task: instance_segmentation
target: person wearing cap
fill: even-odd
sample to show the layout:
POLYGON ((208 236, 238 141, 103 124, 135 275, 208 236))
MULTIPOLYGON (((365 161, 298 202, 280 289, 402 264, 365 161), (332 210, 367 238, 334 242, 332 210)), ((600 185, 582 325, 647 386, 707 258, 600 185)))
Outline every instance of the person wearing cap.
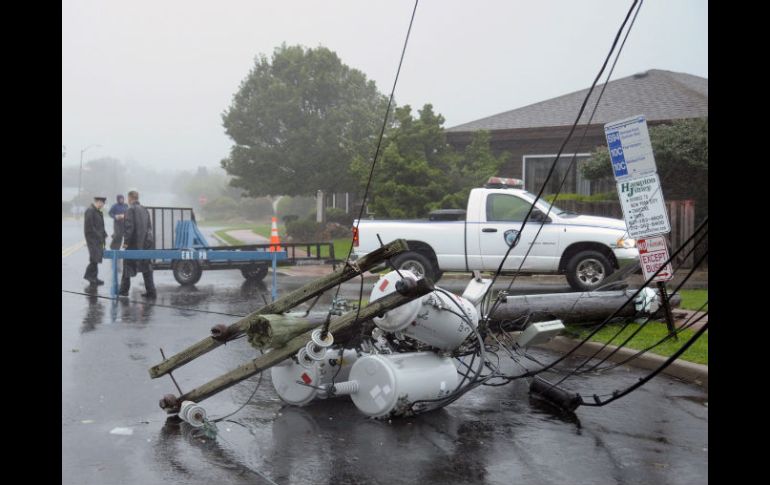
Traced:
POLYGON ((107 235, 105 230, 102 209, 106 201, 106 197, 94 197, 94 201, 85 212, 84 217, 84 234, 89 253, 89 262, 83 278, 90 282, 92 286, 104 284, 102 280, 98 279, 98 264, 102 262, 107 235))
MULTIPOLYGON (((125 227, 123 248, 130 250, 139 250, 154 249, 154 234, 150 215, 148 210, 139 203, 139 195, 137 191, 131 191, 127 193, 129 206, 125 214, 125 227)), ((153 279, 153 273, 151 260, 130 260, 126 259, 124 264, 119 293, 120 297, 127 297, 130 287, 130 278, 141 272, 144 279, 146 292, 141 295, 147 298, 156 298, 156 290, 153 279)))
POLYGON ((120 193, 116 198, 116 203, 112 205, 108 213, 113 220, 113 232, 110 247, 113 250, 119 250, 122 244, 124 235, 124 221, 125 213, 129 206, 124 201, 124 196, 120 193))

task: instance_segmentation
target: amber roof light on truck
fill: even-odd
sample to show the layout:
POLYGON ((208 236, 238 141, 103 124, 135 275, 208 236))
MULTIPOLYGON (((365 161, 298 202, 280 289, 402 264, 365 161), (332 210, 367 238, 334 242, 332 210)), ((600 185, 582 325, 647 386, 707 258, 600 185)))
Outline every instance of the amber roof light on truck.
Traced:
POLYGON ((513 188, 524 189, 524 181, 520 179, 511 178, 495 177, 490 177, 487 182, 484 186, 484 188, 513 188))

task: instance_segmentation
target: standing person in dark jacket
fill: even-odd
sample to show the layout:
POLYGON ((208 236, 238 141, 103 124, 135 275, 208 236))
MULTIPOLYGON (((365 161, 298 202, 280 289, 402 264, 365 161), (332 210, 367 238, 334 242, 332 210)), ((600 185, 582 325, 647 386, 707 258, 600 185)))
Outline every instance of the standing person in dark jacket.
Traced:
POLYGON ((98 264, 102 262, 104 248, 106 243, 107 234, 104 228, 104 223, 102 209, 106 201, 106 197, 94 197, 94 201, 85 212, 84 217, 84 234, 89 253, 89 262, 84 275, 84 279, 88 280, 92 286, 104 284, 102 280, 98 279, 98 264))
MULTIPOLYGON (((124 218, 125 227, 123 248, 131 250, 154 249, 154 236, 149 211, 139 204, 139 195, 137 191, 129 191, 128 196, 129 207, 124 218)), ((130 288, 130 278, 141 272, 143 276, 146 290, 141 296, 151 298, 156 298, 156 290, 154 284, 151 260, 133 260, 125 259, 119 294, 121 296, 127 296, 130 288)))
POLYGON ((119 250, 122 244, 124 233, 124 219, 125 213, 128 209, 129 206, 124 201, 123 195, 117 195, 116 202, 110 209, 108 213, 113 220, 113 233, 110 248, 113 250, 119 250))

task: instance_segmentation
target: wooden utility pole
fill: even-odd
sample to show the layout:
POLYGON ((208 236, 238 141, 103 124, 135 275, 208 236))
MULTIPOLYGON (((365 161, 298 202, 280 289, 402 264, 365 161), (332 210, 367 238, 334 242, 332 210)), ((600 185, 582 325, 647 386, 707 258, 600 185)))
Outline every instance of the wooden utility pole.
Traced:
MULTIPOLYGON (((311 340, 311 332, 307 332, 299 336, 293 338, 280 348, 274 349, 263 355, 211 381, 176 398, 169 396, 164 397, 160 402, 160 406, 169 413, 177 412, 182 401, 190 401, 199 402, 220 392, 247 378, 271 367, 294 355, 311 340)), ((368 320, 431 292, 434 288, 432 282, 426 279, 420 279, 413 286, 405 285, 404 294, 395 292, 371 303, 359 311, 351 311, 330 323, 329 331, 332 335, 368 320)))
POLYGON ((313 281, 282 297, 239 320, 225 328, 219 330, 216 337, 209 336, 154 366, 149 369, 151 378, 158 378, 233 339, 243 334, 260 314, 276 314, 283 313, 333 287, 357 276, 375 267, 384 261, 400 253, 408 250, 408 246, 405 240, 397 239, 375 250, 352 263, 343 265, 339 270, 313 281))

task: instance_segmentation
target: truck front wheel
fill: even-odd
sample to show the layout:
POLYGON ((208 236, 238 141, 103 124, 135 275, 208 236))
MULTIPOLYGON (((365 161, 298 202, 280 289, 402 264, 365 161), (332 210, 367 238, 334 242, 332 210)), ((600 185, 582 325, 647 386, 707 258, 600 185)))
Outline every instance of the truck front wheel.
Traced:
POLYGON ((408 251, 395 256, 392 260, 393 265, 400 270, 406 270, 410 271, 419 277, 426 277, 430 279, 434 282, 438 281, 443 274, 428 258, 421 254, 413 251, 408 251))
POLYGON ((609 260, 601 252, 588 250, 575 254, 569 261, 566 266, 566 275, 569 285, 574 289, 578 291, 591 291, 595 289, 613 272, 613 268, 609 260))

